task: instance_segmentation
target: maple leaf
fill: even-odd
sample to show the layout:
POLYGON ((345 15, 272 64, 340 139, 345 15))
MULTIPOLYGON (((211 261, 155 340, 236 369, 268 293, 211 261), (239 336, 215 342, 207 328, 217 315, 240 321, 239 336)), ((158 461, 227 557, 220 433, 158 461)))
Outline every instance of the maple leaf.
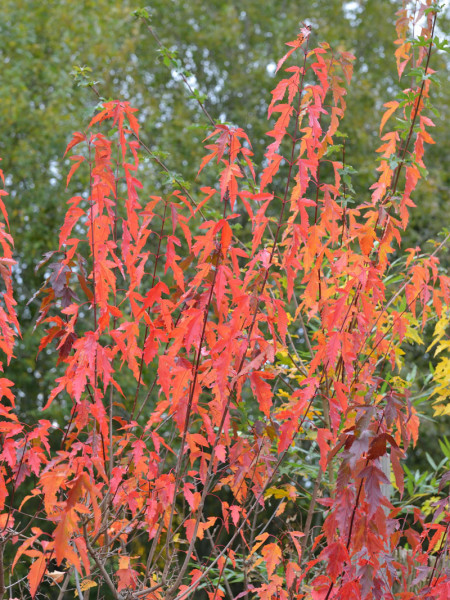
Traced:
POLYGON ((267 573, 270 580, 276 567, 281 560, 281 549, 277 543, 271 543, 264 546, 261 552, 264 559, 266 563, 267 573))
POLYGON ((372 250, 376 236, 375 231, 371 228, 363 228, 358 236, 361 249, 364 255, 369 256, 372 250))
POLYGON ((238 184, 236 178, 242 178, 243 174, 239 166, 235 164, 230 164, 225 167, 222 172, 220 179, 221 198, 224 199, 228 192, 231 208, 233 210, 238 191, 238 184))
POLYGON ((373 516, 379 507, 384 496, 381 489, 381 484, 390 484, 390 483, 385 474, 378 467, 373 464, 367 466, 359 473, 359 477, 364 479, 364 487, 369 507, 369 517, 373 516))
POLYGON ((328 429, 320 428, 317 431, 317 442, 319 446, 320 450, 320 454, 321 458, 319 463, 321 467, 323 472, 327 471, 326 470, 328 459, 328 454, 330 450, 330 445, 329 447, 328 441, 332 439, 332 434, 328 429))
POLYGON ((384 114, 381 120, 380 127, 380 135, 386 122, 399 106, 399 102, 395 101, 390 101, 384 104, 385 105, 383 106, 388 108, 388 109, 384 114))
POLYGON ((334 583, 343 570, 344 565, 349 559, 349 555, 346 546, 340 541, 336 541, 325 548, 320 555, 320 559, 327 561, 327 573, 334 583))
POLYGON ((218 147, 215 143, 211 145, 205 145, 205 149, 212 150, 212 152, 204 157, 201 162, 200 166, 198 170, 197 175, 198 176, 203 169, 212 159, 218 155, 218 147))
POLYGON ((283 64, 287 59, 296 49, 300 48, 303 44, 308 38, 310 34, 310 29, 307 27, 303 27, 298 35, 296 40, 286 43, 286 45, 291 47, 292 49, 287 52, 277 63, 276 72, 280 69, 283 64))
MULTIPOLYGON (((208 529, 213 526, 217 519, 217 517, 209 517, 205 523, 200 522, 198 525, 196 537, 201 540, 204 538, 204 532, 208 529)), ((192 539, 195 531, 196 523, 196 519, 192 518, 185 521, 184 525, 186 530, 186 536, 189 543, 192 539)))
POLYGON ((32 562, 28 575, 28 580, 30 588, 30 593, 32 598, 34 598, 46 571, 48 560, 44 553, 39 553, 38 557, 32 562))
POLYGON ((391 449, 391 463, 396 483, 401 496, 403 496, 404 488, 404 473, 402 468, 400 464, 400 458, 404 457, 402 451, 395 447, 391 449))
POLYGON ((118 582, 117 589, 119 592, 125 589, 136 589, 138 578, 138 572, 131 568, 130 564, 131 560, 131 556, 119 556, 119 568, 116 572, 116 577, 118 578, 118 582))
POLYGON ((66 188, 68 188, 71 179, 73 175, 78 169, 82 163, 86 160, 83 156, 78 155, 74 155, 70 157, 70 160, 74 161, 74 163, 71 168, 67 176, 66 183, 66 188))
POLYGON ((272 397, 273 395, 271 386, 265 380, 269 379, 274 379, 275 375, 272 373, 261 371, 253 371, 250 375, 250 380, 253 391, 257 399, 261 411, 269 418, 272 404, 272 397))
POLYGON ((80 132, 75 132, 73 135, 72 139, 67 146, 65 151, 64 156, 76 145, 86 140, 86 136, 80 132))
POLYGON ((240 507, 235 505, 232 505, 230 508, 231 515, 233 523, 236 527, 239 522, 240 516, 240 507))
POLYGON ((386 453, 386 448, 387 434, 381 434, 372 439, 369 450, 367 454, 367 459, 373 460, 382 456, 386 453))
MULTIPOLYGON (((90 589, 97 587, 98 584, 94 581, 90 579, 82 579, 84 580, 80 582, 80 590, 83 592, 90 589)), ((75 597, 78 597, 78 590, 75 590, 75 597)))
POLYGON ((260 186, 260 193, 263 193, 268 184, 272 182, 273 178, 279 170, 280 164, 283 159, 282 155, 273 154, 270 159, 269 165, 264 169, 261 179, 260 186))
POLYGON ((381 156, 384 158, 388 158, 396 153, 397 142, 399 141, 399 135, 397 131, 391 132, 384 135, 381 139, 385 140, 385 144, 382 144, 376 151, 383 154, 381 156))

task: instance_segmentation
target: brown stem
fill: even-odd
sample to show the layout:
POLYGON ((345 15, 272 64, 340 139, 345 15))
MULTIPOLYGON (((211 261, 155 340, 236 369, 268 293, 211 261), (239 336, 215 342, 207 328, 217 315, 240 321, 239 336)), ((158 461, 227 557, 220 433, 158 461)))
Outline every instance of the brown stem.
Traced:
POLYGON ((111 578, 106 570, 104 565, 99 559, 96 553, 92 547, 90 543, 88 534, 84 525, 84 537, 86 545, 88 551, 98 568, 110 590, 115 600, 120 600, 119 594, 111 578))
MULTIPOLYGON (((94 222, 93 214, 94 206, 94 202, 92 196, 92 173, 91 142, 89 142, 89 188, 90 208, 89 215, 91 231, 91 240, 93 264, 92 270, 93 282, 93 301, 94 323, 94 330, 97 331, 97 311, 96 288, 95 258, 94 222)), ((97 353, 95 359, 95 384, 97 387, 97 353)))
POLYGON ((433 580, 434 576, 437 566, 438 562, 442 555, 443 554, 444 546, 447 540, 447 537, 449 529, 450 523, 447 523, 444 534, 443 534, 439 547, 438 551, 437 551, 434 564, 433 569, 430 575, 428 583, 428 586, 431 587, 433 586, 433 580))
POLYGON ((70 578, 73 568, 70 568, 66 574, 65 578, 64 579, 63 584, 60 589, 57 600, 63 600, 63 598, 68 587, 70 580, 70 578))
MULTIPOLYGON (((247 519, 244 519, 224 548, 220 552, 214 561, 206 568, 198 579, 186 589, 174 598, 174 600, 182 600, 196 588, 201 580, 205 577, 210 570, 214 568, 221 556, 223 556, 232 546, 236 538, 240 535, 242 530, 246 524, 248 519, 258 507, 267 489, 271 483, 280 466, 287 454, 289 447, 280 455, 271 474, 263 486, 247 513, 247 519)), ((313 401, 314 397, 310 400, 298 429, 302 427, 313 401)), ((170 599, 172 596, 168 596, 170 599)))
POLYGON ((1 538, 0 539, 0 600, 3 600, 4 595, 6 590, 5 588, 4 567, 4 562, 3 558, 4 550, 4 541, 3 537, 1 538))
MULTIPOLYGON (((356 512, 359 505, 360 498, 365 478, 362 476, 359 486, 352 512, 347 539, 346 546, 348 552, 350 546, 356 512)), ((334 586, 334 582, 331 582, 324 600, 328 600, 332 591, 334 586)), ((384 416, 384 409, 379 421, 378 426, 376 434, 378 435, 384 416)), ((366 459, 365 467, 370 463, 369 459, 366 459)), ((346 563, 345 560, 341 569, 341 574, 346 563)))
MULTIPOLYGON (((144 361, 143 354, 148 335, 148 325, 146 324, 144 335, 144 339, 142 345, 142 355, 140 363, 138 381, 135 394, 131 415, 131 420, 133 420, 136 407, 137 400, 139 393, 142 381, 142 376, 144 361)), ((167 202, 165 202, 164 209, 158 243, 157 251, 155 256, 155 260, 153 272, 152 284, 150 290, 154 287, 156 277, 156 273, 159 259, 161 255, 160 254, 161 244, 166 217, 167 207, 167 202)))
MULTIPOLYGON (((221 254, 219 254, 211 285, 207 302, 205 309, 202 329, 194 369, 194 376, 191 385, 180 448, 180 452, 178 456, 175 479, 174 498, 170 514, 169 525, 167 531, 170 532, 175 510, 175 502, 180 481, 184 450, 186 438, 188 432, 192 406, 199 370, 204 337, 206 332, 206 327, 218 270, 221 258, 221 254)), ((185 559, 173 588, 178 587, 183 577, 188 565, 194 546, 205 500, 208 487, 208 474, 199 507, 194 530, 185 559)), ((218 441, 223 422, 216 436, 216 440, 213 446, 208 471, 209 477, 212 470, 213 461, 215 453, 215 446, 218 441)), ((166 543, 167 562, 163 574, 167 574, 169 568, 171 563, 169 559, 169 545, 171 538, 168 532, 166 543)), ((224 216, 225 218, 227 204, 229 196, 227 191, 224 200, 224 216)), ((223 420, 225 419, 226 412, 225 410, 223 420)))
POLYGON ((315 481, 311 501, 309 506, 306 520, 304 530, 303 529, 304 536, 301 541, 302 555, 306 548, 312 522, 312 519, 314 514, 317 497, 319 490, 323 474, 322 469, 319 469, 318 475, 315 481))

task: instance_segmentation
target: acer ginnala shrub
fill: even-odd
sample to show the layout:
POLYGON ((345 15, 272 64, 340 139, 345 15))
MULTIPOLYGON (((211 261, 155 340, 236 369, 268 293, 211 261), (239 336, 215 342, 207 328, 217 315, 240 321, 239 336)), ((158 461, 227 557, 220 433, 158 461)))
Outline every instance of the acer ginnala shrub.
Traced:
MULTIPOLYGON (((89 187, 70 197, 56 252, 45 257, 49 275, 40 292, 39 326, 44 330, 39 350, 53 349, 60 371, 37 424, 21 423, 14 410, 13 381, 1 377, 0 598, 92 598, 181 600, 185 598, 286 600, 449 598, 450 582, 447 565, 449 512, 445 474, 430 507, 406 500, 403 460, 419 439, 419 417, 402 374, 404 342, 419 340, 426 323, 437 319, 435 342, 443 352, 450 294, 450 280, 438 263, 446 238, 429 256, 417 249, 400 249, 416 185, 425 175, 424 148, 431 138, 430 96, 435 76, 429 62, 440 43, 434 33, 439 7, 428 0, 398 12, 395 56, 399 75, 408 77, 407 88, 385 103, 375 181, 365 197, 355 196, 345 152, 345 137, 339 132, 354 56, 323 43, 313 48, 310 28, 304 26, 276 67, 285 74, 273 91, 267 114, 272 123, 262 170, 253 166, 251 142, 242 128, 214 122, 198 99, 212 126, 197 179, 206 168, 213 184, 191 192, 184 184, 167 196, 142 197, 140 158, 147 153, 164 166, 142 141, 136 111, 125 101, 105 101, 84 132, 76 132, 65 150, 73 163, 66 182, 84 169, 89 187), (70 416, 57 437, 47 416, 54 403, 70 400, 70 416), (251 227, 252 239, 238 238, 245 219, 251 227), (221 208, 217 220, 209 207, 221 208), (411 38, 412 23, 421 35, 411 38)), ((0 270, 5 286, 0 314, 0 344, 9 364, 19 330, 12 287, 12 240, 5 206, 2 202, 0 270)), ((445 412, 447 370, 443 361, 436 373, 438 411, 445 412)))

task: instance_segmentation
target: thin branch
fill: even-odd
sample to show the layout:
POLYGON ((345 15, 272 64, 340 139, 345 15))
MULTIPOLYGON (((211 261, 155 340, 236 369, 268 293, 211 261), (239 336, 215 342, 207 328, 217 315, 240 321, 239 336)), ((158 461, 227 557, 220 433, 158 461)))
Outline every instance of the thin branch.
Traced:
MULTIPOLYGON (((216 123, 209 113, 201 100, 195 92, 195 90, 193 89, 183 71, 178 71, 182 79, 184 84, 193 98, 197 101, 203 113, 211 125, 215 128, 216 123)), ((160 40, 158 36, 153 28, 150 23, 149 19, 145 17, 142 17, 146 24, 147 29, 155 40, 161 51, 166 51, 166 49, 160 40)))
POLYGON ((70 581, 70 577, 73 569, 73 567, 71 567, 66 574, 63 584, 60 589, 57 600, 63 600, 63 598, 68 587, 70 581))
POLYGON ((96 553, 92 547, 87 532, 85 524, 84 526, 84 537, 86 544, 87 549, 89 553, 93 559, 104 579, 109 588, 110 589, 115 600, 120 600, 120 596, 111 578, 106 570, 104 565, 99 559, 96 553))

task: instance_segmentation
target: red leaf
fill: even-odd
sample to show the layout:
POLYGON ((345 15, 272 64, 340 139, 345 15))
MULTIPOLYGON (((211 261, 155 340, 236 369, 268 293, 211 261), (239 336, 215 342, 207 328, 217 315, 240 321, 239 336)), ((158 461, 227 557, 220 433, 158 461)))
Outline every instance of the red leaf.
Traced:
POLYGON ((319 463, 321 467, 323 472, 325 472, 327 467, 328 459, 328 454, 330 450, 330 445, 329 447, 328 441, 332 439, 332 433, 327 429, 319 428, 317 431, 317 442, 319 446, 321 458, 319 463))
POLYGON ((286 43, 287 46, 293 47, 278 61, 276 71, 278 71, 286 60, 295 50, 299 48, 310 35, 310 30, 305 27, 301 29, 301 33, 298 35, 296 40, 286 43))
POLYGON ((119 568, 116 572, 116 576, 118 579, 118 584, 117 589, 120 593, 120 591, 128 588, 132 589, 136 589, 138 578, 138 572, 130 567, 130 556, 119 556, 119 568))
POLYGON ((360 472, 359 477, 364 478, 364 487, 368 504, 369 504, 369 517, 373 516, 382 502, 384 496, 381 490, 381 483, 388 484, 390 483, 386 476, 379 468, 372 464, 370 464, 360 472))
POLYGON ((74 155, 70 157, 70 160, 74 161, 74 163, 71 167, 68 175, 67 176, 66 184, 66 188, 68 187, 71 179, 73 175, 78 169, 82 163, 86 160, 83 156, 78 155, 74 155))
POLYGON ((347 548, 341 541, 336 541, 325 548, 321 553, 320 558, 327 561, 327 568, 326 566, 327 573, 334 583, 342 572, 345 564, 349 559, 347 548))
POLYGON ((86 136, 80 132, 75 132, 71 141, 67 146, 64 155, 64 158, 68 152, 76 145, 86 140, 86 136))
POLYGON ((380 434, 371 441, 369 451, 367 455, 367 459, 373 460, 382 456, 386 453, 386 434, 380 434))
POLYGON ((262 193, 268 184, 271 183, 273 178, 278 171, 280 164, 283 159, 283 157, 275 153, 271 158, 268 166, 264 170, 261 178, 260 191, 262 193))
POLYGON ((391 463, 396 483, 400 493, 400 496, 402 496, 404 491, 404 473, 402 467, 400 463, 400 458, 403 458, 403 454, 400 450, 395 448, 391 448, 391 463))
POLYGON ((31 565, 28 575, 28 579, 30 588, 30 593, 32 598, 34 598, 45 573, 47 565, 47 560, 44 554, 41 554, 31 565))
POLYGON ((250 378, 252 389, 258 401, 260 410, 268 417, 270 416, 270 411, 272 404, 272 397, 273 395, 271 386, 263 380, 268 379, 274 379, 275 374, 261 371, 253 371, 250 376, 250 378))
POLYGON ((234 525, 237 526, 238 523, 240 518, 240 512, 241 508, 240 507, 236 505, 232 505, 230 508, 231 515, 232 519, 234 525))

